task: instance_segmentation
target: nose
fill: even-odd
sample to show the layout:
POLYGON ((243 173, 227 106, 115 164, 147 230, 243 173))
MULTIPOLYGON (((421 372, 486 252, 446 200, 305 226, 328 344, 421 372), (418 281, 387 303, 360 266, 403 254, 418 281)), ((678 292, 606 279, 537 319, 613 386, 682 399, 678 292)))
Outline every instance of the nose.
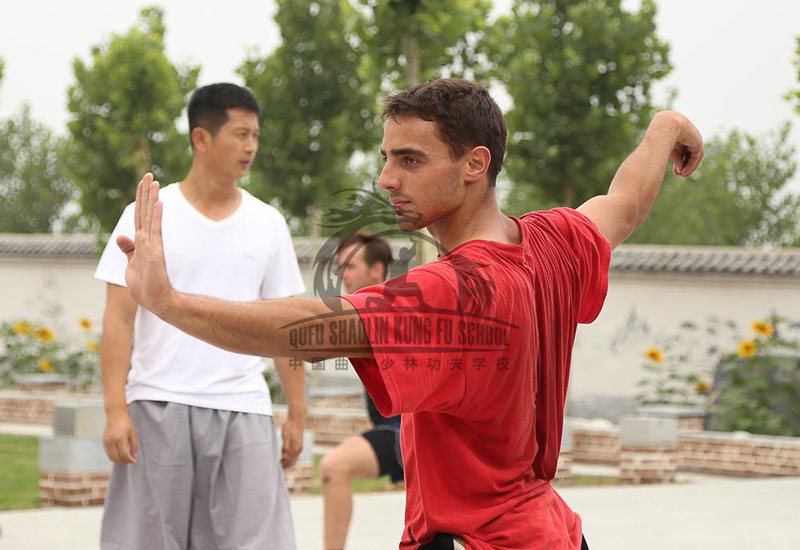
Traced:
POLYGON ((399 189, 400 185, 399 178, 394 173, 390 165, 390 162, 387 162, 382 169, 379 179, 379 186, 383 189, 389 191, 399 189))
POLYGON ((260 139, 256 136, 252 136, 251 139, 247 140, 246 145, 246 150, 248 153, 252 153, 256 151, 258 148, 258 143, 259 145, 258 139, 260 139))

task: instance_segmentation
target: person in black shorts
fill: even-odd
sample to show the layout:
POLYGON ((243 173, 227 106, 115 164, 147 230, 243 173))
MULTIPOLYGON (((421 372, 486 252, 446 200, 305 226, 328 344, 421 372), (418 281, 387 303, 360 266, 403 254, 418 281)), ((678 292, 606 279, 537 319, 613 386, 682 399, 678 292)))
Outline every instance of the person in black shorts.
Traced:
MULTIPOLYGON (((322 487, 324 499, 324 550, 338 550, 344 548, 352 514, 352 498, 350 480, 360 478, 375 478, 388 474, 394 483, 404 480, 404 476, 399 437, 401 416, 386 418, 379 413, 372 399, 365 391, 366 406, 373 429, 346 440, 325 456, 321 464, 322 487)), ((365 233, 356 233, 341 242, 337 249, 337 260, 343 285, 347 292, 351 293, 365 287, 381 283, 385 280, 392 257, 391 249, 387 242, 379 237, 365 233)))

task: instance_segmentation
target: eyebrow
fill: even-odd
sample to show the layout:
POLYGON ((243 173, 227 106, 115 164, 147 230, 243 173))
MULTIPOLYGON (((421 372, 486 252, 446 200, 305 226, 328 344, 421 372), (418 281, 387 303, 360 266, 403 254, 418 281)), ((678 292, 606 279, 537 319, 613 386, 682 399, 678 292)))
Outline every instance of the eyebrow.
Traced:
MULTIPOLYGON (((390 151, 393 156, 405 155, 409 155, 426 158, 430 155, 421 150, 412 148, 401 148, 399 149, 393 149, 390 151)), ((387 156, 385 150, 381 148, 380 150, 380 154, 385 157, 387 156)))

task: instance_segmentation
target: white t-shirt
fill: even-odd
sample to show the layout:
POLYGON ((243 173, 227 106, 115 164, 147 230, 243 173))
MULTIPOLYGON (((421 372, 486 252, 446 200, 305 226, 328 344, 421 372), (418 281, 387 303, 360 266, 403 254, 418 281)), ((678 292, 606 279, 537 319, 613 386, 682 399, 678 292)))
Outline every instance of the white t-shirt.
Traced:
MULTIPOLYGON (((286 222, 278 211, 242 190, 242 202, 233 214, 221 221, 213 221, 196 210, 184 197, 177 184, 171 184, 160 191, 160 200, 164 203, 162 229, 167 270, 171 284, 178 291, 240 301, 282 298, 304 292, 304 286, 286 222)), ((264 364, 262 358, 234 353, 214 347, 175 328, 139 306, 136 313, 133 350, 126 389, 126 402, 145 400, 166 401, 207 408, 270 415, 272 411, 268 387, 263 377, 264 364)), ((125 287, 126 258, 115 243, 118 235, 134 236, 134 205, 130 204, 124 211, 108 242, 97 267, 95 278, 125 287)))

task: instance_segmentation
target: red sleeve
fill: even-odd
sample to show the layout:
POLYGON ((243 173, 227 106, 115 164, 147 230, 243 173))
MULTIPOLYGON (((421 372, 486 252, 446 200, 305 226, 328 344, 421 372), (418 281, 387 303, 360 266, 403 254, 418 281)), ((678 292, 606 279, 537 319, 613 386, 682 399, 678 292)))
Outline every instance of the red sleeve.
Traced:
POLYGON ((611 256, 611 245, 594 222, 576 210, 567 208, 559 208, 547 211, 527 214, 521 219, 536 220, 535 223, 546 230, 556 233, 566 244, 569 260, 574 270, 576 294, 577 318, 578 323, 590 323, 596 319, 602 308, 608 290, 608 274, 611 256))
POLYGON ((445 262, 434 262, 411 270, 404 275, 381 284, 363 289, 353 294, 343 296, 358 312, 373 351, 374 359, 350 358, 351 362, 381 414, 388 417, 403 413, 423 411, 453 412, 458 408, 465 391, 465 377, 463 369, 452 368, 453 360, 464 355, 463 345, 453 339, 451 327, 458 324, 457 294, 453 280, 452 266, 445 262))

